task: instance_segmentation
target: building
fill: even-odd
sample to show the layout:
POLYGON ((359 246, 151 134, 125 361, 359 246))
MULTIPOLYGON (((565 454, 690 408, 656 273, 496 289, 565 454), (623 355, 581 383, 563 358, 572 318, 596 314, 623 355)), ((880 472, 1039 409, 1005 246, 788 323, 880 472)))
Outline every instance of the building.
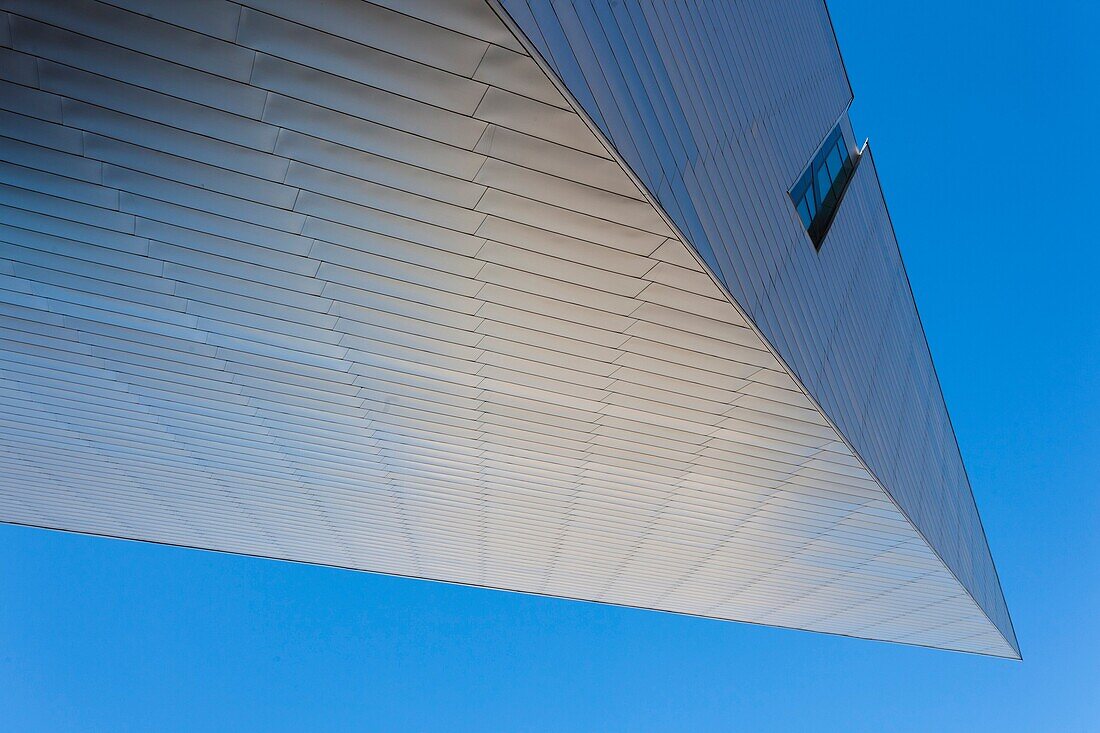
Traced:
POLYGON ((938 384, 868 147, 858 145, 846 116, 852 96, 825 5, 814 0, 693 3, 505 0, 256 0, 177 3, 170 0, 5 0, 0 5, 0 365, 0 521, 1018 658, 1017 643, 938 384))

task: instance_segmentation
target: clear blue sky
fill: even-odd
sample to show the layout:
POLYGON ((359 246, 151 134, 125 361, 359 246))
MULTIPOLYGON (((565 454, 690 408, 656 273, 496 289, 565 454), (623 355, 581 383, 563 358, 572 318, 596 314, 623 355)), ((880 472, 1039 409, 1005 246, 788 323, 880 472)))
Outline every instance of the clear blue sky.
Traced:
POLYGON ((1020 663, 907 647, 34 530, 0 525, 0 731, 670 730, 821 731, 1094 731, 1100 729, 1100 514, 1096 482, 1100 467, 1100 250, 1097 217, 1100 207, 1100 56, 1095 49, 1100 4, 835 1, 830 5, 856 95, 852 114, 858 136, 870 135, 913 285, 1024 653, 1020 663))

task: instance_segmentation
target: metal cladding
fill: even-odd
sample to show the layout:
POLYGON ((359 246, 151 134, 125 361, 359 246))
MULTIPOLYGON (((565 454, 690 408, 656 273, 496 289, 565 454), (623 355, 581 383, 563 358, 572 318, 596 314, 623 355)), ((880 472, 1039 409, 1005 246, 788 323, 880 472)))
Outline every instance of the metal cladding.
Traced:
POLYGON ((785 191, 851 99, 824 11, 816 3, 684 6, 455 0, 176 2, 169 0, 0 0, 0 517, 3 521, 1004 656, 1019 656, 868 154, 863 156, 820 254, 806 238, 785 191))

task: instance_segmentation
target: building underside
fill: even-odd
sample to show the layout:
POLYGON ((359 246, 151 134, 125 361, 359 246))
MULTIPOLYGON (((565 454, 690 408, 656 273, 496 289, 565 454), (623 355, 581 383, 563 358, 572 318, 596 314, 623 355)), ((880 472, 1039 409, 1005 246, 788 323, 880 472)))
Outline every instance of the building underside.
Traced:
MULTIPOLYGON (((961 464, 950 481, 931 467, 930 448, 904 452, 905 435, 847 429, 872 413, 829 407, 851 392, 874 393, 886 411, 916 409, 866 374, 855 374, 842 391, 814 381, 766 314, 767 297, 748 305, 714 235, 706 244, 617 135, 606 106, 573 83, 546 21, 515 3, 333 0, 321 6, 284 0, 189 3, 2 0, 0 36, 0 521, 1009 657, 1019 653, 961 464), (894 456, 928 493, 919 498, 891 467, 894 456)), ((820 255, 888 231, 873 159, 863 151, 820 255)), ((738 200, 752 216, 768 218, 816 257, 793 208, 777 219, 758 199, 790 206, 785 186, 762 184, 738 200)), ((773 174, 788 187, 828 128, 814 128, 773 174)), ((791 3, 801 33, 832 34, 817 3, 791 3)), ((942 402, 932 371, 931 382, 906 378, 896 392, 942 402)), ((915 316, 907 285, 887 307, 915 316)), ((750 189, 744 169, 730 169, 731 191, 750 189)), ((831 127, 850 99, 821 113, 831 127)), ((939 439, 957 453, 948 422, 939 439)))

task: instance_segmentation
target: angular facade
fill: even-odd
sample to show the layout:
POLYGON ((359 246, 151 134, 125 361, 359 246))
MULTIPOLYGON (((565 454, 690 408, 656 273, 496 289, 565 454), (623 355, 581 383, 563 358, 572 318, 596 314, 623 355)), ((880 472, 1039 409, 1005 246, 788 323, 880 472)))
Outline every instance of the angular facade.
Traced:
POLYGON ((923 335, 869 149, 857 145, 845 112, 852 98, 825 6, 810 0, 696 3, 502 0, 175 1, 164 0, 0 0, 0 517, 3 521, 1018 658, 1020 654, 923 335))

